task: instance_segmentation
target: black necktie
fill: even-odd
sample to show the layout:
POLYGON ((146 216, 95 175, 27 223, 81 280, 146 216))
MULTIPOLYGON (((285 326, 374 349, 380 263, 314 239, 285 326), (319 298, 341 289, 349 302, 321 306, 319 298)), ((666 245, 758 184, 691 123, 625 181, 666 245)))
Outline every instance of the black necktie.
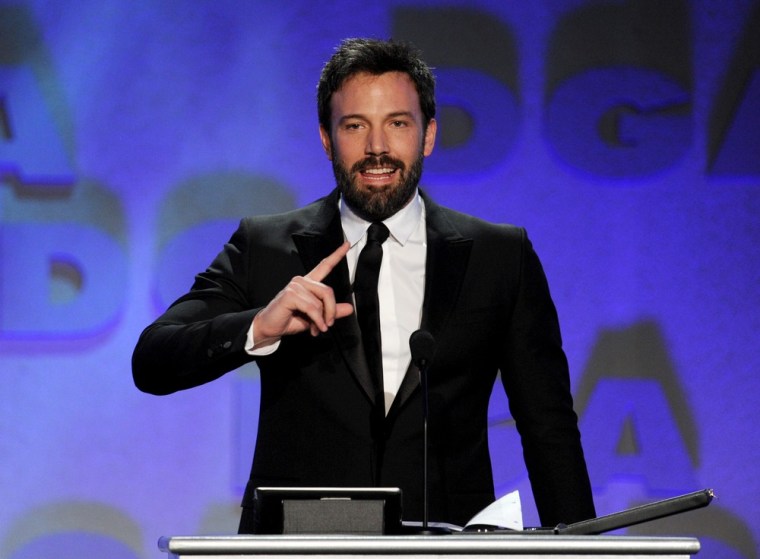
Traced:
POLYGON ((360 326, 365 353, 375 386, 376 394, 376 404, 383 404, 383 381, 381 339, 378 294, 377 290, 379 275, 383 252, 381 244, 389 237, 389 229, 382 223, 372 223, 368 229, 366 245, 360 253, 356 270, 354 285, 354 290, 357 318, 360 326))

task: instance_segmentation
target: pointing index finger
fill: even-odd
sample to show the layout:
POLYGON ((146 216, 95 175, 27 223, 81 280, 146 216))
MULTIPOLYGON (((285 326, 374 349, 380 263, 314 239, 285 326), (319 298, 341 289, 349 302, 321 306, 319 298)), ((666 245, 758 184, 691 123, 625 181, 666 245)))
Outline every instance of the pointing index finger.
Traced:
POLYGON ((304 277, 306 277, 315 281, 321 282, 345 256, 350 248, 350 244, 347 240, 335 250, 335 251, 325 258, 304 277))

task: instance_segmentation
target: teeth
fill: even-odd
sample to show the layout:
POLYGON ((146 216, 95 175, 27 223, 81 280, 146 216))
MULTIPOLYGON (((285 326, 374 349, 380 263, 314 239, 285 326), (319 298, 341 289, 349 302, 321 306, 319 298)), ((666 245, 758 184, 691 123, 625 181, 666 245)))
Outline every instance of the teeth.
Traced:
POLYGON ((370 174, 388 174, 393 173, 395 169, 391 168, 369 168, 371 169, 367 169, 363 172, 370 174))

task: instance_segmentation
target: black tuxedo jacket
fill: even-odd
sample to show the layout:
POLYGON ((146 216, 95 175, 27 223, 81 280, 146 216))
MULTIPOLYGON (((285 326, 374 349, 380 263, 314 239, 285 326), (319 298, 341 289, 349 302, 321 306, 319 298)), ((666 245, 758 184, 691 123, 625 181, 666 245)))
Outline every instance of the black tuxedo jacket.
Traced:
MULTIPOLYGON (((433 334, 438 346, 429 369, 430 519, 462 524, 495 498, 487 436, 487 404, 499 370, 511 411, 521 437, 524 457, 542 524, 552 526, 594 516, 594 507, 569 386, 569 377, 555 310, 541 265, 522 228, 488 223, 437 205, 423 195, 427 214, 426 286, 421 327, 433 334)), ((283 338, 276 353, 256 359, 261 375, 261 400, 256 448, 240 529, 249 527, 252 489, 258 486, 394 486, 403 489, 404 519, 422 519, 422 413, 418 374, 411 366, 387 415, 379 424, 373 419, 372 384, 364 356, 356 317, 338 320, 330 332, 314 337, 307 333, 283 338)), ((242 219, 240 227, 209 268, 197 276, 192 290, 177 301, 142 334, 133 355, 133 380, 142 391, 165 394, 209 382, 253 359, 243 350, 247 331, 256 312, 266 305, 294 276, 305 274, 343 242, 336 191, 303 209, 279 215, 242 219)), ((344 260, 325 280, 340 301, 351 302, 348 270, 344 260)))

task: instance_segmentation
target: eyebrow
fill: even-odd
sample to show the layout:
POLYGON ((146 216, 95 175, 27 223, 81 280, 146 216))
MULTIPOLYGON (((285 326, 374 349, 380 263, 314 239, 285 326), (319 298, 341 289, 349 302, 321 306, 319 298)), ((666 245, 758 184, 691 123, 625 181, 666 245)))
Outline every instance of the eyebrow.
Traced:
MULTIPOLYGON (((392 119, 402 117, 412 119, 415 117, 411 111, 397 111, 387 115, 385 119, 392 119)), ((365 120, 369 120, 365 116, 361 114, 356 113, 342 116, 339 120, 339 123, 348 120, 354 119, 365 120)))

